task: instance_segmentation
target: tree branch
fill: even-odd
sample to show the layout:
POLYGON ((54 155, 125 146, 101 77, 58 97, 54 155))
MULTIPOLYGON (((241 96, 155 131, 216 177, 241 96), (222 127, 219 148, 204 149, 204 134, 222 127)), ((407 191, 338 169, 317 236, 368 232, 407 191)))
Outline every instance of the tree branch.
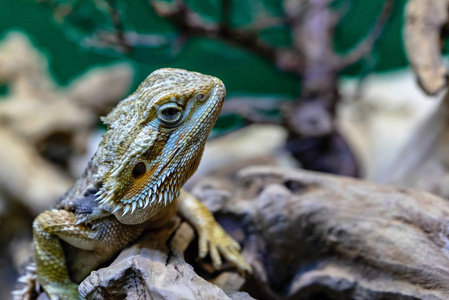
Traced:
POLYGON ((365 56, 371 52, 374 45, 380 36, 391 14, 393 6, 395 0, 385 0, 382 10, 375 24, 365 39, 364 39, 349 52, 345 55, 341 57, 338 63, 339 69, 343 69, 357 62, 365 56))
MULTIPOLYGON (((258 37, 257 33, 247 30, 240 30, 231 28, 227 22, 222 21, 219 25, 206 22, 195 12, 188 8, 183 0, 178 0, 171 4, 163 3, 156 0, 149 0, 157 14, 172 21, 184 34, 200 36, 223 41, 252 52, 261 56, 274 64, 280 69, 287 72, 298 74, 303 62, 299 55, 293 50, 286 48, 279 48, 268 44, 258 37)), ((223 12, 223 19, 226 19, 227 12, 223 12)), ((225 10, 228 5, 223 5, 225 10)))
POLYGON ((108 6, 108 12, 112 21, 114 27, 117 44, 117 46, 119 46, 123 52, 128 52, 132 49, 131 48, 127 41, 126 36, 124 32, 123 20, 122 20, 120 12, 116 9, 116 1, 114 0, 108 0, 106 2, 108 6))
POLYGON ((114 48, 118 51, 123 52, 127 52, 134 47, 141 46, 158 47, 170 44, 169 43, 169 39, 160 35, 150 34, 140 34, 136 32, 132 31, 125 32, 121 33, 122 37, 121 39, 116 33, 112 33, 107 31, 97 31, 95 35, 90 37, 87 37, 82 41, 85 46, 97 48, 114 48), (124 45, 123 41, 127 41, 124 45))

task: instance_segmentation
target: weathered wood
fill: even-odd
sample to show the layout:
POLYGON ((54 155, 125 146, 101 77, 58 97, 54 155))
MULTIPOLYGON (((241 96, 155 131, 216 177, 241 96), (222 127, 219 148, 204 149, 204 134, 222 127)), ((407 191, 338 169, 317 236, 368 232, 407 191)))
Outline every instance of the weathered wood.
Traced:
MULTIPOLYGON (((183 254, 194 237, 194 232, 191 226, 186 223, 180 223, 179 219, 176 219, 162 229, 150 231, 132 246, 124 250, 110 266, 91 273, 81 284, 79 289, 80 294, 87 299, 213 299, 254 299, 245 293, 240 293, 235 290, 229 290, 229 296, 217 286, 205 280, 196 274, 192 266, 185 262, 183 254)), ((225 285, 229 285, 230 280, 226 277, 221 283, 225 285)), ((240 280, 240 285, 244 283, 240 280)))
POLYGON ((421 124, 418 127, 404 146, 392 163, 381 170, 376 175, 374 179, 376 182, 393 184, 397 186, 406 187, 411 187, 433 193, 444 198, 449 198, 449 170, 448 165, 449 159, 447 145, 449 145, 449 124, 447 120, 449 119, 449 95, 446 95, 444 100, 440 103, 437 109, 421 124))
MULTIPOLYGON (((448 152, 447 148, 448 138, 449 96, 446 91, 445 98, 434 112, 417 128, 396 159, 388 166, 379 172, 375 177, 376 182, 391 183, 399 186, 410 187, 431 192, 443 197, 449 197, 449 187, 448 152)), ((448 16, 449 0, 409 0, 406 6, 404 37, 407 55, 423 91, 430 95, 434 95, 447 87, 447 77, 448 71, 441 54, 442 40, 449 32, 449 21, 448 16)))
POLYGON ((404 39, 407 55, 411 65, 417 76, 419 84, 426 93, 430 95, 434 95, 446 87, 447 83, 446 77, 447 73, 447 69, 444 65, 441 55, 441 35, 444 28, 448 23, 448 16, 449 0, 409 0, 406 6, 405 15, 404 39))
POLYGON ((232 196, 220 191, 220 186, 229 186, 229 182, 223 184, 209 179, 195 188, 194 193, 208 204, 211 199, 218 219, 244 246, 242 251, 253 267, 255 275, 248 280, 244 287, 253 297, 268 299, 449 299, 449 202, 441 198, 422 192, 377 185, 356 180, 297 170, 284 170, 268 167, 252 167, 241 171, 232 189, 232 196), (214 190, 220 195, 214 197, 214 190), (218 199, 222 201, 221 205, 217 205, 218 199))

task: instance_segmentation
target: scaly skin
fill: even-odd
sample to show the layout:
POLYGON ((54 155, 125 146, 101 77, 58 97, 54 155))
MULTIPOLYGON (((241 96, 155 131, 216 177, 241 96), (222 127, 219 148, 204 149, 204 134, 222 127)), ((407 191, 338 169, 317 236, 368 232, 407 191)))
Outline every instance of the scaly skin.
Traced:
POLYGON ((163 226, 177 211, 197 229, 199 237, 199 257, 210 254, 214 267, 218 268, 221 264, 220 254, 244 271, 251 271, 239 252, 240 245, 226 234, 203 204, 181 188, 188 178, 195 172, 200 161, 206 140, 219 114, 225 95, 225 88, 221 81, 214 77, 178 69, 161 69, 152 73, 133 94, 123 101, 103 120, 109 128, 83 175, 53 210, 41 213, 33 223, 37 276, 38 280, 51 299, 78 299, 77 284, 94 269, 115 255, 128 244, 137 239, 145 228, 163 226))

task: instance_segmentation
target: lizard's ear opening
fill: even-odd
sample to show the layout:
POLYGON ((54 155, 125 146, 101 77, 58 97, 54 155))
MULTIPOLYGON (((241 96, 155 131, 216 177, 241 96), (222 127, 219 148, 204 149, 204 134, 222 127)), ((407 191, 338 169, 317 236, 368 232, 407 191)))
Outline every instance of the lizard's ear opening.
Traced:
POLYGON ((145 163, 141 162, 138 162, 134 167, 132 171, 132 177, 136 179, 141 177, 145 174, 146 170, 146 166, 145 163))

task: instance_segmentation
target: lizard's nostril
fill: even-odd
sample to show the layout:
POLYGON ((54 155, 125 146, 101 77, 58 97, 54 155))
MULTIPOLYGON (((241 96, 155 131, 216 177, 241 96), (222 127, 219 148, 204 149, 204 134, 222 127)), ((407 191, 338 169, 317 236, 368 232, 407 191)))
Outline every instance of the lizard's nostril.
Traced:
POLYGON ((197 94, 196 97, 198 101, 204 101, 206 99, 206 95, 199 93, 201 94, 197 94))

